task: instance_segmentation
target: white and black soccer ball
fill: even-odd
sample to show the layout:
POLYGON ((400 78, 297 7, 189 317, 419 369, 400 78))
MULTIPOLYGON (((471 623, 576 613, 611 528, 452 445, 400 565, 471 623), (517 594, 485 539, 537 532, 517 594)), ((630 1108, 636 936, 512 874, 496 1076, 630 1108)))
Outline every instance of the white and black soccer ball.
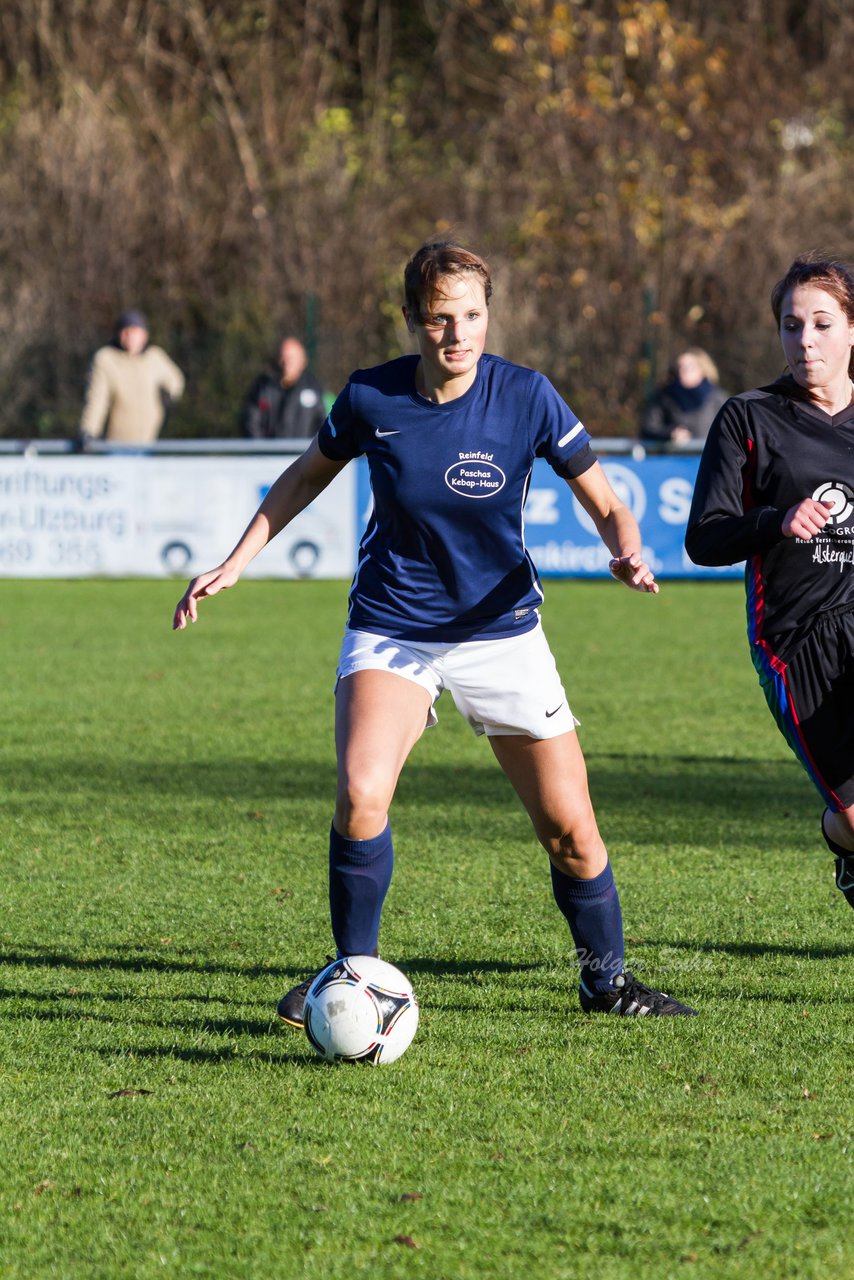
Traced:
POLYGON ((392 965, 373 956, 349 956, 334 961, 317 975, 307 993, 304 1009, 304 1026, 306 1034, 315 1051, 329 1061, 362 1061, 373 1065, 386 1064, 399 1058, 409 1046, 417 1030, 419 1014, 418 1002, 411 984, 404 974, 392 965))

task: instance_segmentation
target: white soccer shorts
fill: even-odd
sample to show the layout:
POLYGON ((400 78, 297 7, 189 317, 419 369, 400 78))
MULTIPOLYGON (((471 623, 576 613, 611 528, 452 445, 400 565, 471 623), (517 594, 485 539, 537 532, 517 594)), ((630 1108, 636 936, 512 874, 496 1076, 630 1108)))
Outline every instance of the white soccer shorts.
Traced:
POLYGON ((579 722, 574 717, 539 619, 536 627, 520 635, 504 638, 453 643, 434 643, 405 640, 349 629, 345 631, 337 672, 338 680, 365 669, 384 670, 420 685, 430 693, 431 704, 426 723, 429 728, 438 722, 435 705, 441 693, 447 688, 457 708, 478 735, 496 736, 522 734, 537 739, 551 738, 574 729, 579 722))

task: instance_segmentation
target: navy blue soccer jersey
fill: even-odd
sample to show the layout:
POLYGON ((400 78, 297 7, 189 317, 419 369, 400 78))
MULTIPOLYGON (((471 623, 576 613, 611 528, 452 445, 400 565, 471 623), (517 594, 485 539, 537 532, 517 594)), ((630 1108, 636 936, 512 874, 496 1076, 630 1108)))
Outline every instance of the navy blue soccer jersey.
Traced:
POLYGON ((543 375, 486 353, 479 360, 475 383, 458 399, 439 404, 418 395, 415 384, 417 354, 353 374, 316 438, 323 454, 336 462, 365 455, 369 467, 374 506, 361 545, 350 597, 348 626, 401 638, 448 642, 504 637, 533 628, 543 596, 536 570, 525 546, 523 510, 535 458, 542 457, 566 480, 580 475, 596 461, 587 431, 543 375))

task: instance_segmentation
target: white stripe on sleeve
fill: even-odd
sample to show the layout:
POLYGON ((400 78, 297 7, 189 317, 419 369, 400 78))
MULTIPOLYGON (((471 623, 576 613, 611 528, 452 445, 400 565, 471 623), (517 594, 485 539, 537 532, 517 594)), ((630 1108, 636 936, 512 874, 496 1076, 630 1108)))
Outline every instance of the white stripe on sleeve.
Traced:
POLYGON ((578 434, 585 429, 583 423, 578 422, 571 430, 558 441, 558 447, 561 448, 567 444, 578 434))

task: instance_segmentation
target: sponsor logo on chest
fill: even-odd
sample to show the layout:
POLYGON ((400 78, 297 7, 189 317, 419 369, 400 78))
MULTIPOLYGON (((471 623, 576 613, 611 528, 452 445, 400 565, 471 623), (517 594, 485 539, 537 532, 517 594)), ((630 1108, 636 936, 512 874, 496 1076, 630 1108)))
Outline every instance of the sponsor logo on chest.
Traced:
POLYGON ((849 572, 854 562, 854 525, 850 522, 854 511, 854 489, 846 482, 836 479, 822 482, 811 495, 814 501, 826 504, 830 509, 825 527, 810 539, 795 538, 796 543, 810 550, 813 564, 838 566, 839 572, 849 572))
POLYGON ((823 502, 831 508, 827 522, 832 526, 839 526, 847 523, 854 511, 854 489, 848 484, 840 480, 833 480, 822 483, 818 486, 812 495, 813 500, 823 502))
POLYGON ((480 499, 492 496, 501 490, 506 482, 505 472, 494 462, 494 454, 480 451, 460 452, 457 460, 446 470, 444 478, 447 486, 455 493, 464 497, 480 499))

